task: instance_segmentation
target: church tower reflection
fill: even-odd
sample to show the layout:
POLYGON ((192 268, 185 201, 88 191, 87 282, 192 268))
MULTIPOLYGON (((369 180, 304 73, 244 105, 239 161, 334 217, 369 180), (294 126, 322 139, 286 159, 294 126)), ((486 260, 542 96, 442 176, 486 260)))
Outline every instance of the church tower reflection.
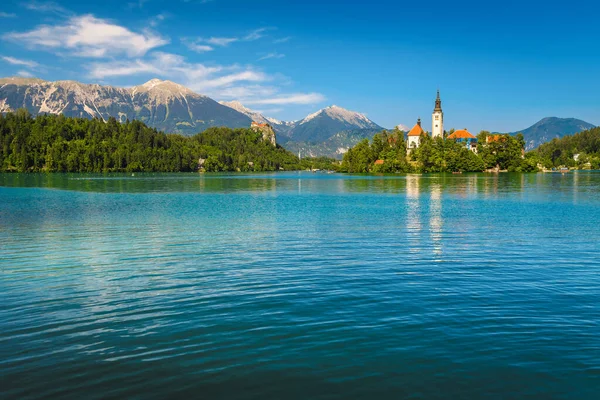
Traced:
POLYGON ((432 242, 433 253, 438 256, 442 255, 443 233, 442 204, 441 198, 442 196, 442 189, 440 184, 432 184, 430 188, 429 219, 429 223, 430 235, 432 242))
POLYGON ((409 252, 420 252, 420 245, 419 243, 421 239, 420 231, 422 230, 420 215, 421 212, 420 207, 420 201, 419 197, 420 183, 421 176, 417 175, 406 175, 406 227, 409 246, 409 252))

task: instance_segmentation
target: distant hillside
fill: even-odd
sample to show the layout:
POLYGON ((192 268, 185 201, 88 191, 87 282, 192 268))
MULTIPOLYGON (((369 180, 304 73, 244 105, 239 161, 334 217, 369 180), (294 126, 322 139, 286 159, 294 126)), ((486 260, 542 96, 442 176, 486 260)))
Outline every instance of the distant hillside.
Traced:
POLYGON ((339 132, 335 134, 328 139, 324 141, 316 143, 306 142, 297 142, 289 141, 282 145, 288 150, 295 154, 301 153, 301 157, 320 157, 324 156, 333 158, 342 159, 343 155, 352 147, 365 138, 370 138, 381 129, 359 129, 339 132))
POLYGON ((511 133, 513 134, 522 133, 525 139, 526 145, 526 150, 530 150, 535 148, 542 144, 555 138, 559 138, 593 128, 596 126, 584 121, 572 118, 565 118, 549 117, 541 120, 532 126, 526 129, 511 133))
POLYGON ((573 135, 568 135, 558 139, 554 139, 546 143, 542 144, 534 151, 545 166, 550 167, 566 166, 593 169, 600 169, 600 127, 583 131, 573 135))
POLYGON ((213 126, 240 127, 249 127, 252 118, 231 108, 220 104, 209 97, 198 94, 187 88, 173 82, 154 79, 142 85, 131 88, 121 88, 69 81, 50 82, 37 79, 13 78, 0 79, 0 112, 5 113, 25 107, 32 115, 45 114, 62 114, 68 117, 99 118, 106 121, 112 116, 122 123, 128 120, 139 120, 150 126, 169 133, 194 134, 213 126))

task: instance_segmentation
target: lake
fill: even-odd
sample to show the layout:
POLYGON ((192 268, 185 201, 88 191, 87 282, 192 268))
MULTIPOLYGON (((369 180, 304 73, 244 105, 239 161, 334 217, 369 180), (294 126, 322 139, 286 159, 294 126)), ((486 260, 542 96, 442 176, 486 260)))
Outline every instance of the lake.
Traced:
POLYGON ((245 175, 173 174, 99 175, 0 175, 0 397, 4 399, 45 398, 152 398, 181 397, 234 399, 435 398, 501 399, 512 398, 597 398, 600 383, 600 172, 581 171, 567 174, 496 174, 356 176, 302 172, 245 175))

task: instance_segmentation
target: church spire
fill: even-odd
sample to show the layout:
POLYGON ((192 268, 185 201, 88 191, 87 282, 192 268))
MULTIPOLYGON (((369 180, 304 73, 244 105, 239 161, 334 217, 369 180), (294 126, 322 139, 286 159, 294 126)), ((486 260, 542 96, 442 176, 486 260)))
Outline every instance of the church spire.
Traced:
POLYGON ((437 99, 436 97, 434 112, 439 111, 441 112, 442 110, 441 105, 441 101, 439 89, 437 91, 437 99))

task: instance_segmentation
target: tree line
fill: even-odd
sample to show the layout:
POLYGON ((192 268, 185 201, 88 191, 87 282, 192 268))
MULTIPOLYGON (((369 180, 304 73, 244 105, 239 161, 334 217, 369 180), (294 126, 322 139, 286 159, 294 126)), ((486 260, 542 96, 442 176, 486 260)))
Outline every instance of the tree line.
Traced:
MULTIPOLYGON (((425 134, 421 136, 419 147, 407 154, 404 132, 397 130, 391 131, 383 131, 375 135, 371 141, 365 139, 350 149, 344 156, 341 167, 342 171, 355 173, 374 172, 398 172, 402 173, 419 172, 423 173, 436 172, 479 172, 493 168, 517 172, 526 172, 537 171, 538 158, 524 152, 525 142, 521 133, 515 136, 507 135, 493 135, 489 132, 483 130, 478 136, 477 154, 466 148, 465 144, 458 141, 440 138, 433 138, 425 134), (487 143, 487 136, 492 136, 492 140, 487 143)), ((452 130, 444 135, 449 136, 452 130)))
POLYGON ((407 156, 404 132, 398 130, 378 132, 371 140, 364 139, 346 152, 340 166, 335 160, 322 157, 299 159, 279 145, 275 146, 264 140, 261 133, 250 129, 215 127, 190 137, 174 134, 166 134, 135 120, 121 123, 112 118, 107 121, 96 119, 70 118, 62 115, 40 115, 34 118, 27 110, 22 109, 12 113, 0 114, 0 172, 183 172, 199 170, 199 162, 205 171, 260 171, 295 170, 318 168, 355 173, 375 172, 379 173, 442 172, 478 172, 491 168, 519 172, 537 171, 539 165, 549 168, 561 166, 600 169, 600 127, 542 144, 538 149, 524 154, 525 143, 522 135, 493 135, 492 140, 486 140, 492 133, 483 131, 478 135, 477 153, 470 152, 461 142, 422 135, 420 146, 407 156))
POLYGON ((98 119, 69 118, 62 115, 40 115, 34 118, 27 110, 21 109, 13 113, 0 114, 0 170, 6 172, 179 172, 198 170, 200 160, 204 171, 271 171, 300 169, 298 158, 278 145, 274 146, 262 138, 262 134, 249 129, 210 128, 203 132, 190 137, 174 134, 166 134, 135 120, 121 123, 112 118, 105 122, 98 119))
POLYGON ((534 151, 540 161, 546 168, 563 166, 584 169, 600 169, 600 127, 588 130, 573 135, 565 136, 560 139, 556 138, 549 142, 542 144, 534 151))

